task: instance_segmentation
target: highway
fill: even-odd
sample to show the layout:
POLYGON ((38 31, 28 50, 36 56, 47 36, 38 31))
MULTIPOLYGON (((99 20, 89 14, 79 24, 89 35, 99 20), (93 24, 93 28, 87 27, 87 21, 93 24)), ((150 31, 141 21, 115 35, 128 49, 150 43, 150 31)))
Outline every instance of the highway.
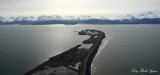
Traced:
POLYGON ((78 75, 91 75, 91 68, 92 62, 97 52, 99 47, 102 42, 102 41, 105 37, 105 33, 101 31, 95 30, 93 30, 99 33, 98 37, 94 44, 89 48, 89 52, 85 59, 82 63, 82 67, 83 69, 81 73, 78 75))

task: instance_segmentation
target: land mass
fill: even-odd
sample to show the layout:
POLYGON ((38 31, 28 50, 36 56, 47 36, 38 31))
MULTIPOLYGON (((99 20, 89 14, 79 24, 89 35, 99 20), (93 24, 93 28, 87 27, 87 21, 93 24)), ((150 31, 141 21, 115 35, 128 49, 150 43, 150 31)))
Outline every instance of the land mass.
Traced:
POLYGON ((37 21, 31 21, 25 20, 19 21, 5 22, 1 22, 0 20, 0 25, 18 25, 16 24, 21 25, 41 25, 56 24, 60 24, 69 25, 84 24, 94 24, 92 25, 98 24, 102 25, 109 24, 160 24, 160 18, 149 18, 135 19, 123 19, 117 20, 119 19, 115 20, 117 19, 113 20, 107 19, 96 19, 92 18, 94 19, 79 20, 51 20, 37 21))
POLYGON ((47 61, 39 65, 35 68, 30 71, 29 71, 23 75, 91 75, 91 66, 94 56, 95 56, 102 41, 105 37, 105 33, 101 31, 92 29, 92 30, 90 29, 86 29, 88 30, 83 30, 77 33, 80 35, 88 35, 91 37, 88 39, 83 41, 82 43, 85 44, 91 44, 93 45, 89 48, 85 48, 80 44, 60 54, 52 57, 47 61))

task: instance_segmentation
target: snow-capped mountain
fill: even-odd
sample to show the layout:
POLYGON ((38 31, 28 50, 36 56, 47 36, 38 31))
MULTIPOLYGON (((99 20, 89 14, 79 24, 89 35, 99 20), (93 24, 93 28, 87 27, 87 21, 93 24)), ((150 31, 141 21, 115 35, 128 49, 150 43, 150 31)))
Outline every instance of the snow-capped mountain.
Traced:
POLYGON ((121 24, 126 23, 124 24, 130 23, 128 24, 133 23, 134 25, 134 23, 138 24, 136 23, 148 23, 146 24, 151 23, 158 23, 159 25, 160 21, 160 17, 159 15, 152 12, 145 12, 147 13, 142 13, 137 15, 133 15, 119 16, 115 16, 111 18, 107 18, 102 16, 101 17, 97 17, 83 16, 66 16, 62 17, 57 15, 47 16, 40 16, 36 17, 32 16, 26 16, 10 17, 6 17, 0 16, 0 23, 3 24, 77 24, 81 23, 86 24, 84 23, 89 24, 107 24, 111 23, 115 24, 114 23, 118 24, 119 23, 121 24))
POLYGON ((35 20, 38 21, 43 21, 56 20, 62 20, 61 16, 54 15, 52 16, 40 16, 35 20))
POLYGON ((105 20, 109 20, 111 18, 108 18, 101 16, 99 17, 95 17, 92 19, 98 19, 105 20))
POLYGON ((131 20, 135 19, 135 17, 131 15, 127 15, 122 19, 127 19, 131 20))
POLYGON ((94 18, 89 16, 85 16, 81 15, 83 16, 78 16, 77 20, 83 20, 94 19, 94 18))
POLYGON ((2 22, 6 22, 19 21, 44 21, 57 20, 82 20, 95 19, 93 17, 87 16, 77 16, 79 17, 71 16, 67 16, 63 17, 56 15, 52 15, 54 16, 41 16, 37 17, 29 16, 25 16, 11 17, 4 17, 0 16, 0 21, 2 22))
POLYGON ((67 16, 62 18, 65 20, 77 20, 77 17, 73 16, 67 16))
POLYGON ((12 17, 4 17, 0 16, 0 21, 3 22, 11 22, 16 18, 12 17))
POLYGON ((158 15, 154 13, 149 11, 150 12, 139 14, 141 15, 139 15, 135 17, 139 19, 146 18, 159 18, 159 16, 158 15))
MULTIPOLYGON (((119 17, 118 19, 122 21, 123 20, 127 20, 125 19, 132 21, 134 21, 136 19, 142 19, 147 18, 147 19, 160 18, 160 16, 158 16, 158 15, 154 13, 149 11, 150 12, 143 13, 136 15, 127 15, 123 17, 119 17)), ((113 19, 116 20, 118 18, 113 19)))
POLYGON ((17 17, 12 21, 35 21, 37 19, 35 17, 31 16, 27 17, 21 16, 17 17))
POLYGON ((96 19, 108 19, 102 16, 100 17, 95 17, 85 16, 81 15, 83 16, 67 16, 62 19, 67 20, 83 20, 96 19))
POLYGON ((127 15, 122 18, 123 19, 133 20, 134 19, 141 19, 145 18, 149 19, 156 18, 160 18, 160 16, 158 16, 158 15, 154 13, 149 11, 150 12, 144 13, 143 13, 136 15, 127 15))
POLYGON ((16 17, 5 17, 5 21, 7 22, 11 22, 15 20, 16 17))
POLYGON ((0 17, 0 22, 4 22, 5 20, 5 18, 1 16, 0 17))

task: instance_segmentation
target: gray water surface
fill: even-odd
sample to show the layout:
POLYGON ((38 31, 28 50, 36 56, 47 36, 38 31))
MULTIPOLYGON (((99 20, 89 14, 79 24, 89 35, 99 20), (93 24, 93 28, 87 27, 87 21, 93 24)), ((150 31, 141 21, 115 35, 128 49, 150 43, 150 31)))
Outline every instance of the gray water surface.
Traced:
MULTIPOLYGON (((96 29, 104 31, 107 35, 108 35, 113 38, 109 40, 107 45, 100 51, 99 52, 94 59, 92 73, 92 75, 153 75, 149 73, 134 73, 130 71, 134 68, 137 69, 143 68, 146 69, 152 69, 159 70, 160 72, 160 59, 159 61, 160 53, 160 25, 104 25, 106 26, 100 25, 75 25, 71 26, 59 25, 35 25, 37 26, 31 25, 4 25, 0 26, 0 75, 21 75, 37 66, 39 64, 47 60, 51 57, 57 54, 65 51, 77 45, 77 44, 81 44, 83 40, 88 38, 90 36, 80 36, 76 34, 78 33, 73 31, 79 31, 83 29, 96 29)), ((160 75, 159 72, 154 74, 155 75, 160 75)))

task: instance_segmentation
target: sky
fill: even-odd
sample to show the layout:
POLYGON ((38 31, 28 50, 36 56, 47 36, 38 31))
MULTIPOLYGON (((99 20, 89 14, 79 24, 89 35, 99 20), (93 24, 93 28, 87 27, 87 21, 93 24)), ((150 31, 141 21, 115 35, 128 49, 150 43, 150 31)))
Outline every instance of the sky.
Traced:
POLYGON ((0 0, 0 16, 33 16, 48 15, 52 15, 69 16, 78 16, 82 15, 95 16, 114 16, 123 15, 140 13, 144 12, 153 11, 160 11, 160 0, 0 0))

